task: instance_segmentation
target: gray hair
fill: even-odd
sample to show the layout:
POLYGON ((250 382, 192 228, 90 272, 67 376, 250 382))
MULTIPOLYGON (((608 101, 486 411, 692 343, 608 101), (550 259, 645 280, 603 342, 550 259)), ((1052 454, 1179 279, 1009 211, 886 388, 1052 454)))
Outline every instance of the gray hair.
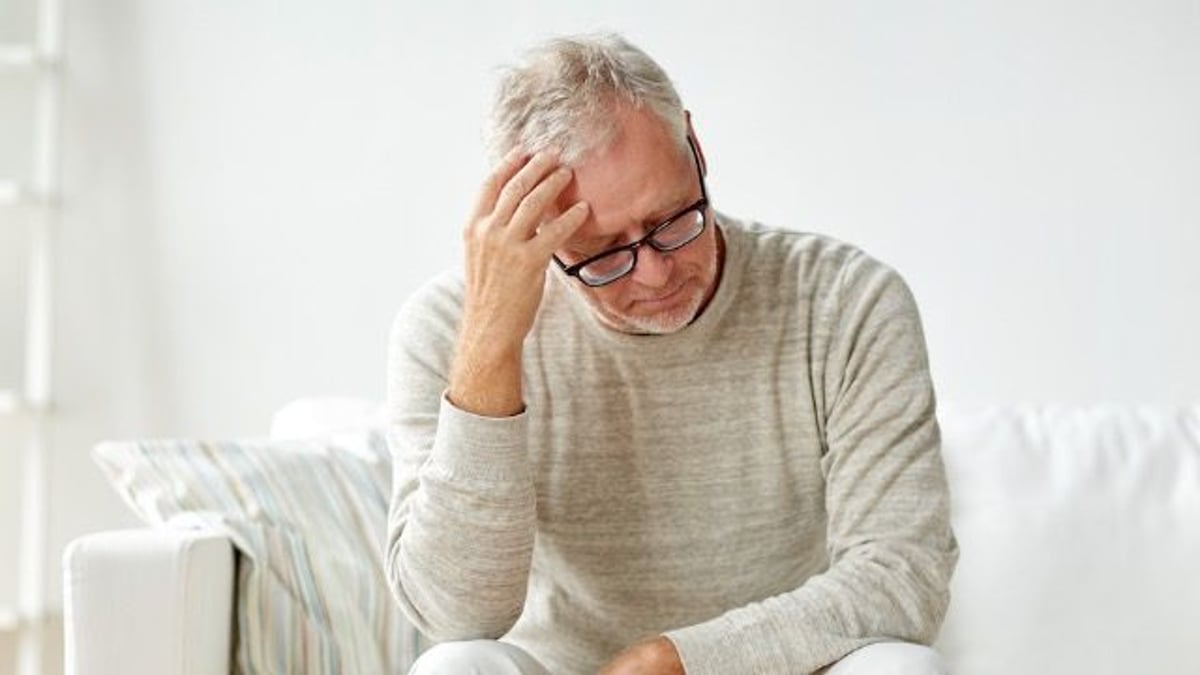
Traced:
POLYGON ((624 105, 636 109, 647 108, 661 119, 684 153, 687 149, 685 116, 680 97, 666 73, 650 56, 617 33, 601 33, 554 38, 527 51, 523 62, 505 69, 498 85, 491 115, 488 144, 495 161, 517 146, 530 153, 552 148, 564 163, 572 163, 588 152, 607 144, 616 132, 618 124, 617 114, 624 105))

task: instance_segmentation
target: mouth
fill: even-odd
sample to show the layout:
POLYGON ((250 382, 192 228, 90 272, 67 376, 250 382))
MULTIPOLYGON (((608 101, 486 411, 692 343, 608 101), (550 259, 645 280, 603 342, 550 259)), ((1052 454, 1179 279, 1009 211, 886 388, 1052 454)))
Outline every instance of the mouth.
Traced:
POLYGON ((632 300, 632 306, 659 306, 673 303, 681 297, 690 284, 685 281, 672 290, 662 295, 632 300))

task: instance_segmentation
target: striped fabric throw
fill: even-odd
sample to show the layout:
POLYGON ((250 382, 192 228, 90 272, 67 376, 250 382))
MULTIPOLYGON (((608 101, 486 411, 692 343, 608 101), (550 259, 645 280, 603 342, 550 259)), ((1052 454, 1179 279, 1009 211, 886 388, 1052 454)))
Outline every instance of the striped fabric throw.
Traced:
POLYGON ((213 442, 170 440, 101 443, 92 455, 123 500, 148 524, 159 526, 186 520, 228 535, 238 551, 237 641, 234 657, 235 669, 242 673, 332 673, 365 674, 404 673, 427 644, 402 615, 391 598, 382 572, 381 553, 391 481, 390 457, 381 433, 366 430, 307 440, 213 442))

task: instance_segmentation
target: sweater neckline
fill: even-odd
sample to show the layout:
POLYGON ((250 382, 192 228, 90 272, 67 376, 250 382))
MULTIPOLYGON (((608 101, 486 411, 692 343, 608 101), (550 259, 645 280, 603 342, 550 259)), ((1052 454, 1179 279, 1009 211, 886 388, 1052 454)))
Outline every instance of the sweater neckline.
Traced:
POLYGON ((686 345, 702 343, 713 331, 731 305, 742 277, 745 259, 745 246, 737 223, 723 214, 714 213, 714 224, 724 242, 725 252, 717 289, 704 310, 694 321, 678 331, 668 334, 633 334, 617 330, 603 323, 585 299, 576 291, 567 286, 574 281, 552 269, 548 271, 556 278, 557 291, 566 296, 565 300, 576 320, 580 322, 592 336, 617 347, 653 351, 664 348, 677 349, 686 345))

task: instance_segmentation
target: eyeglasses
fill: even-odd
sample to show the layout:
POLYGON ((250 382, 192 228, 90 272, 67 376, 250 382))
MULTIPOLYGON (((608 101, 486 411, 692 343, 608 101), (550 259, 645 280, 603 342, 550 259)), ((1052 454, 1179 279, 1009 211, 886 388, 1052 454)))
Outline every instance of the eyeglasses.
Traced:
POLYGON ((644 244, 661 253, 676 251, 697 239, 706 227, 707 217, 708 197, 698 154, 690 135, 687 140, 695 163, 702 193, 701 199, 672 216, 653 228, 642 238, 636 241, 601 252, 572 265, 567 265, 556 254, 553 259, 566 275, 575 277, 590 288, 607 285, 630 273, 636 267, 638 251, 644 244))

